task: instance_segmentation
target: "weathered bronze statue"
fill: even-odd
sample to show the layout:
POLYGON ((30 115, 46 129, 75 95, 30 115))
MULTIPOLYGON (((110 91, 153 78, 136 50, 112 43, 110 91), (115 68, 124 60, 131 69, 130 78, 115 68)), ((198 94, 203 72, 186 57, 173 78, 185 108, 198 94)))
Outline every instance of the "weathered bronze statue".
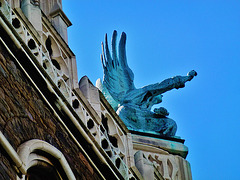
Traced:
POLYGON ((119 50, 117 55, 116 41, 117 33, 115 30, 112 37, 112 53, 111 55, 108 47, 107 36, 106 34, 105 39, 105 49, 102 42, 102 52, 101 58, 104 71, 103 84, 98 78, 96 86, 101 90, 108 101, 129 129, 137 131, 147 132, 152 133, 158 133, 165 136, 174 136, 176 132, 177 128, 175 121, 167 117, 169 115, 168 111, 164 108, 155 108, 152 112, 151 109, 153 105, 158 104, 162 102, 162 94, 166 92, 175 88, 183 88, 186 82, 192 80, 197 74, 194 70, 190 71, 187 76, 176 76, 165 80, 160 83, 150 85, 140 88, 135 88, 133 80, 134 80, 134 75, 132 71, 128 66, 127 61, 125 44, 126 46, 126 34, 123 32, 121 36, 118 49, 119 50))

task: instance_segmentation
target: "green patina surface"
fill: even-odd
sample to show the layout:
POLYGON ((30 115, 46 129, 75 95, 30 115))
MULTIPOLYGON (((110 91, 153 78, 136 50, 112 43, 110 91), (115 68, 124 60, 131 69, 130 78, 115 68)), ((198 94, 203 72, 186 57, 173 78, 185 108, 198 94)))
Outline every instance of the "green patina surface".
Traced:
POLYGON ((162 94, 173 89, 178 89, 184 87, 186 82, 192 80, 197 74, 194 70, 190 71, 186 76, 177 76, 163 80, 162 82, 149 85, 145 86, 142 88, 135 88, 134 83, 134 75, 132 71, 129 67, 127 63, 126 52, 126 34, 123 32, 121 36, 117 52, 116 42, 117 32, 114 30, 112 38, 112 52, 111 54, 108 45, 107 36, 106 34, 105 41, 105 45, 102 44, 103 53, 102 53, 101 57, 104 73, 103 82, 98 78, 96 85, 102 92, 106 98, 123 121, 130 130, 152 133, 157 133, 162 135, 171 137, 175 136, 177 126, 175 121, 167 117, 169 114, 167 110, 162 107, 151 110, 153 105, 158 104, 162 102, 162 94))

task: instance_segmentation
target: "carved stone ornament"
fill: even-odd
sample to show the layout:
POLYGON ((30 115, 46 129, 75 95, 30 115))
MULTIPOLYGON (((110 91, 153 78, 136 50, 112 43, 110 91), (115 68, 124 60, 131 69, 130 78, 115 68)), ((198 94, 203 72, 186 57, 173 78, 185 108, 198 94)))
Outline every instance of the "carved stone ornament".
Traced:
POLYGON ((122 32, 118 48, 118 54, 117 52, 116 43, 117 31, 114 31, 112 38, 112 53, 110 53, 106 34, 105 38, 105 47, 102 42, 102 53, 101 58, 104 72, 103 83, 98 78, 96 85, 102 92, 106 98, 113 108, 124 122, 129 129, 137 131, 160 134, 166 136, 175 136, 177 128, 175 121, 167 117, 169 114, 167 110, 163 107, 154 109, 152 112, 151 109, 153 105, 158 104, 162 102, 162 94, 170 90, 174 89, 183 88, 186 82, 192 80, 197 74, 194 70, 190 71, 186 76, 177 76, 170 78, 166 79, 162 82, 145 86, 141 88, 135 88, 134 83, 134 75, 132 71, 129 67, 127 63, 126 52, 126 34, 122 32))

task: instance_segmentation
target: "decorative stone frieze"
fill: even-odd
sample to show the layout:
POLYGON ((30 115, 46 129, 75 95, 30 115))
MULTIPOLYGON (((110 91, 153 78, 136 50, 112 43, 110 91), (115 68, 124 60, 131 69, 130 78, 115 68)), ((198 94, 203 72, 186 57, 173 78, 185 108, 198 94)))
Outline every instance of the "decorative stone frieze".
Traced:
POLYGON ((139 170, 143 177, 147 177, 151 174, 157 174, 152 172, 157 170, 162 176, 165 180, 192 180, 191 174, 190 165, 185 159, 188 152, 188 148, 181 143, 175 141, 169 140, 160 139, 152 137, 148 137, 139 135, 132 135, 133 143, 133 149, 136 166, 139 170))
POLYGON ((113 115, 117 116, 113 110, 114 115, 110 114, 108 107, 106 107, 104 103, 101 102, 100 93, 98 89, 91 83, 89 79, 85 76, 80 80, 79 85, 81 91, 94 109, 101 118, 100 121, 96 122, 92 119, 88 119, 87 124, 86 124, 92 134, 107 154, 119 170, 124 177, 127 178, 129 173, 127 164, 128 164, 127 160, 128 154, 128 141, 126 127, 121 127, 117 122, 118 120, 113 115))

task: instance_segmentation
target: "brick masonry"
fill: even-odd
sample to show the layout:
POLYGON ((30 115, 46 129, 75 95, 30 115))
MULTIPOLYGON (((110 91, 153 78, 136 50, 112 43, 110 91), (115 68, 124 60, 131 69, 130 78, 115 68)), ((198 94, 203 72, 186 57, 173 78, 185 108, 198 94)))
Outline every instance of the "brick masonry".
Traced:
MULTIPOLYGON (((23 143, 31 139, 38 139, 46 141, 61 151, 68 162, 74 174, 77 179, 100 179, 100 178, 83 154, 78 146, 74 142, 64 128, 53 114, 47 105, 43 100, 39 94, 34 88, 31 83, 12 58, 3 46, 0 43, 0 129, 8 140, 15 150, 23 143)), ((16 172, 6 153, 3 149, 0 149, 0 179, 16 179, 16 172)))

